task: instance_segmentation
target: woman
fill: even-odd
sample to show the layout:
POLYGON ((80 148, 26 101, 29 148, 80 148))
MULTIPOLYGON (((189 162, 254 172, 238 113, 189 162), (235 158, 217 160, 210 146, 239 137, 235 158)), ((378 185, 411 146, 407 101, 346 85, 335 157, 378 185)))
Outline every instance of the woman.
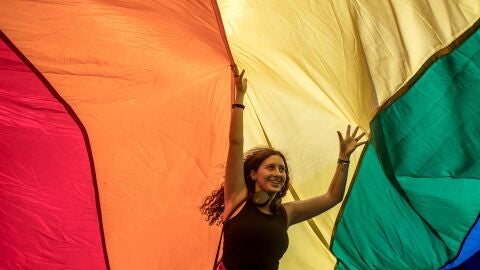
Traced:
POLYGON ((244 76, 244 70, 239 74, 235 69, 236 97, 232 109, 229 139, 229 145, 224 184, 220 189, 213 192, 205 201, 201 208, 211 225, 226 220, 224 224, 224 234, 225 238, 223 248, 222 267, 231 270, 278 269, 279 261, 288 247, 288 239, 287 230, 289 226, 309 219, 326 211, 342 201, 345 190, 350 156, 357 147, 367 142, 359 142, 365 133, 356 136, 358 126, 351 135, 349 125, 344 138, 337 130, 340 146, 337 168, 328 190, 325 194, 305 200, 281 204, 280 199, 285 196, 289 185, 289 172, 286 160, 283 154, 275 150, 267 148, 257 148, 248 152, 244 161, 243 154, 243 100, 247 87, 247 80, 244 76))

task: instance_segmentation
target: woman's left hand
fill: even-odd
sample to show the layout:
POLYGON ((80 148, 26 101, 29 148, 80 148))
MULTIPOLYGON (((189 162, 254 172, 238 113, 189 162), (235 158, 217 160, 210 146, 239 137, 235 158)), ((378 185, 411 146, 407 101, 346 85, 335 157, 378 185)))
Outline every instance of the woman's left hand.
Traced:
POLYGON ((358 147, 364 144, 368 142, 366 141, 359 142, 361 138, 366 134, 363 131, 360 135, 356 136, 357 133, 359 129, 358 125, 355 129, 351 135, 350 132, 350 124, 349 126, 348 124, 346 133, 344 138, 340 131, 337 131, 338 137, 339 138, 340 150, 339 158, 340 158, 344 160, 349 160, 350 156, 355 150, 358 147))

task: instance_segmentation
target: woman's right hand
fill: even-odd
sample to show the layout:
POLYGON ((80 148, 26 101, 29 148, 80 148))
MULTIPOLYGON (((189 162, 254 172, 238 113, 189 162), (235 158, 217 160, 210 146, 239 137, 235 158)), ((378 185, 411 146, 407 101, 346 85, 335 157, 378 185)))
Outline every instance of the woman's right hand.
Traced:
POLYGON ((242 70, 242 71, 239 75, 238 70, 235 66, 234 71, 234 73, 235 83, 237 95, 239 94, 243 95, 246 93, 247 87, 247 79, 243 77, 245 72, 245 70, 242 70))

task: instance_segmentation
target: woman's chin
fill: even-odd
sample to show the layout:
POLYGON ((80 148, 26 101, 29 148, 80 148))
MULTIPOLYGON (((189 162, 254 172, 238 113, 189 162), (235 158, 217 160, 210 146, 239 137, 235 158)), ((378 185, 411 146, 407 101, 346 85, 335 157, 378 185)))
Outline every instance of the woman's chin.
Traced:
POLYGON ((277 185, 273 184, 269 186, 269 191, 268 189, 267 193, 277 193, 281 191, 282 186, 281 185, 277 185))

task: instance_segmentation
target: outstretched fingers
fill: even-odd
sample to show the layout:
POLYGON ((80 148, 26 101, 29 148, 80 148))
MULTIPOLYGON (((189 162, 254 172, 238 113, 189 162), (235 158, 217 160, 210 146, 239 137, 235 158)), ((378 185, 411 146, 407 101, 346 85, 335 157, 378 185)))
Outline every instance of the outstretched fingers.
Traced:
POLYGON ((359 128, 357 125, 353 132, 351 136, 355 138, 356 135, 359 129, 359 128))
POLYGON ((238 71, 238 67, 236 65, 232 65, 234 66, 231 66, 234 74, 234 77, 238 77, 239 76, 238 71))
POLYGON ((354 139, 357 141, 359 141, 365 134, 365 132, 362 132, 359 136, 354 139))
POLYGON ((360 135, 355 138, 355 140, 357 143, 357 147, 361 145, 363 145, 367 143, 368 141, 369 140, 365 141, 359 142, 361 138, 365 135, 365 132, 362 132, 360 135))
POLYGON ((239 80, 242 81, 243 79, 243 75, 244 77, 245 70, 243 69, 239 76, 239 80))
POLYGON ((361 145, 363 145, 367 143, 369 141, 361 141, 363 142, 358 142, 357 145, 357 147, 361 145))
POLYGON ((243 70, 242 68, 242 72, 239 74, 237 66, 234 66, 233 70, 235 79, 238 80, 242 80, 243 76, 245 72, 244 68, 243 70))
POLYGON ((340 142, 344 141, 343 140, 343 137, 340 131, 337 131, 337 134, 340 142))

